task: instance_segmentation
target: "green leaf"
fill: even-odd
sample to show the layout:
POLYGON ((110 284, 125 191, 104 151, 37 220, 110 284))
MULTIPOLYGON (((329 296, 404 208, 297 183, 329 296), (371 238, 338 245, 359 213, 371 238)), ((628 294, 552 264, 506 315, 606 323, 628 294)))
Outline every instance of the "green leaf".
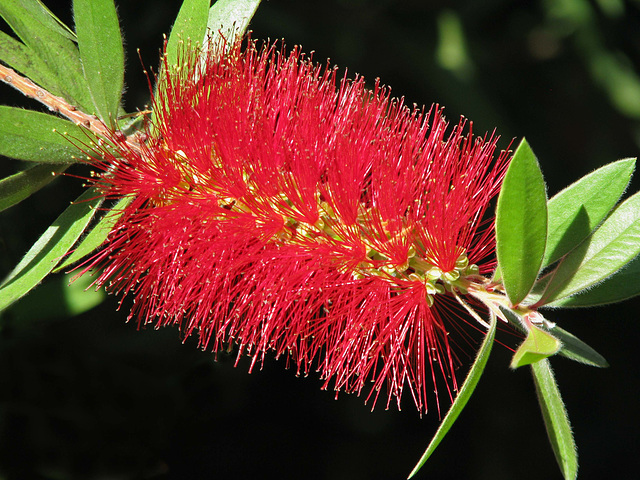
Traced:
POLYGON ((552 335, 562 342, 562 347, 558 354, 578 362, 588 365, 603 368, 610 366, 605 358, 588 345, 570 333, 554 325, 547 329, 552 335))
POLYGON ((71 254, 53 270, 54 273, 58 272, 75 263, 93 252, 97 248, 102 245, 120 217, 124 213, 124 209, 131 201, 132 197, 125 197, 118 202, 87 234, 76 248, 69 253, 71 254))
POLYGON ((85 130, 69 121, 44 113, 7 106, 0 106, 0 154, 15 159, 45 163, 75 163, 82 154, 78 148, 72 143, 71 139, 77 139, 86 143, 90 140, 85 130))
POLYGON ((547 209, 546 186, 536 158, 525 139, 523 139, 517 149, 506 173, 498 199, 496 211, 496 251, 504 288, 511 303, 516 306, 528 295, 539 273, 545 249, 547 230, 547 209))
POLYGON ((62 22, 39 0, 4 0, 0 6, 0 14, 24 42, 28 44, 37 40, 33 38, 36 26, 48 30, 49 34, 53 34, 75 42, 75 34, 62 22), (20 11, 17 7, 22 7, 20 11))
POLYGON ((66 318, 84 313, 98 305, 106 299, 107 295, 103 288, 98 290, 90 288, 93 280, 88 274, 71 282, 71 275, 51 275, 43 283, 28 296, 13 304, 10 308, 12 319, 22 325, 26 322, 41 322, 57 318, 66 318))
POLYGON ((89 189, 61 214, 44 233, 4 281, 0 285, 0 311, 1 311, 36 287, 52 270, 69 250, 80 236, 95 213, 95 208, 100 205, 103 199, 94 189, 89 189))
POLYGON ((117 118, 118 110, 124 84, 124 54, 121 35, 116 10, 113 0, 74 0, 73 6, 79 52, 83 67, 84 75, 98 116, 106 123, 113 127, 117 118))
POLYGON ((640 294, 640 256, 637 256, 629 263, 625 267, 592 288, 578 293, 574 295, 556 300, 547 304, 548 306, 557 307, 584 307, 595 306, 618 302, 631 298, 640 294))
POLYGON ((63 97, 69 102, 81 108, 88 113, 96 113, 84 77, 78 49, 75 43, 75 35, 67 28, 38 0, 1 0, 0 5, 0 14, 26 46, 47 66, 48 70, 56 75, 56 89, 49 92, 63 97))
POLYGON ((408 478, 412 478, 422 467, 437 447, 453 425, 466 405, 475 389, 487 363, 492 347, 496 332, 497 318, 495 314, 491 314, 491 319, 490 326, 479 350, 476 358, 458 394, 449 410, 440 425, 436 433, 420 459, 410 474, 408 478))
POLYGON ((547 304, 561 298, 570 296, 597 284, 621 269, 635 258, 640 252, 640 193, 636 193, 617 207, 599 228, 576 248, 569 253, 559 264, 548 283, 539 305, 547 304))
POLYGON ((207 27, 214 39, 218 36, 221 35, 232 43, 237 37, 243 36, 246 31, 251 20, 260 4, 260 0, 219 0, 210 8, 207 27))
MULTIPOLYGON (((535 312, 539 328, 550 334, 561 343, 561 347, 557 354, 564 356, 578 362, 592 366, 601 367, 608 367, 607 361, 591 347, 570 333, 562 329, 555 324, 546 320, 539 312, 535 312)), ((531 320, 525 320, 521 314, 511 309, 500 306, 500 310, 504 317, 513 327, 527 335, 527 341, 532 334, 528 331, 531 325, 531 320)), ((534 351, 530 359, 535 361, 550 356, 545 354, 535 357, 535 350, 543 350, 543 344, 546 338, 542 337, 542 342, 530 350, 534 351)), ((551 356, 556 345, 551 339, 546 339, 548 344, 548 351, 551 356)), ((515 358, 519 351, 522 358, 525 352, 521 346, 514 357, 515 358)), ((531 362, 526 362, 526 357, 524 362, 511 367, 513 368, 518 367, 531 362)), ((538 335, 537 331, 532 335, 538 335)), ((533 340, 537 339, 533 336, 533 340)), ((525 345, 524 349, 528 349, 525 345)))
POLYGON ((551 445, 565 480, 574 480, 577 476, 578 465, 576 448, 568 416, 548 360, 544 359, 531 365, 535 386, 545 425, 551 445))
POLYGON ((26 169, 15 174, 0 180, 0 211, 4 210, 20 202, 52 181, 56 175, 67 169, 69 165, 64 164, 56 165, 51 165, 43 164, 41 165, 34 165, 26 169))
POLYGON ((548 203, 548 216, 549 220, 546 251, 543 262, 543 267, 556 261, 578 245, 596 228, 615 206, 628 185, 635 166, 635 159, 623 159, 604 166, 580 179, 551 198, 548 203))
POLYGON ((510 368, 514 369, 537 362, 554 354, 558 353, 562 345, 560 341, 552 335, 537 327, 529 323, 527 336, 524 342, 518 348, 512 358, 510 368))
POLYGON ((184 0, 171 31, 166 47, 167 63, 170 66, 177 66, 178 59, 185 42, 191 42, 192 45, 199 48, 204 40, 206 32, 208 15, 210 4, 210 0, 184 0))
POLYGON ((61 89, 58 84, 58 79, 56 74, 49 69, 45 62, 30 49, 22 43, 5 33, 0 31, 0 60, 30 79, 37 84, 52 93, 60 95, 61 89))
POLYGON ((501 282, 502 280, 502 275, 499 266, 496 266, 496 268, 493 273, 491 277, 491 281, 494 282, 501 282))

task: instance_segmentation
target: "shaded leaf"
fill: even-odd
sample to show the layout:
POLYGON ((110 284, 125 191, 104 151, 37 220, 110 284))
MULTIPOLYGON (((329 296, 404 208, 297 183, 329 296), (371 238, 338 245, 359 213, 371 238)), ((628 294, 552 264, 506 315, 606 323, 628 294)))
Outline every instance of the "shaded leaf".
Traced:
POLYGON ((569 419, 552 371, 548 360, 544 359, 531 365, 535 386, 545 425, 551 445, 565 480, 576 480, 578 466, 577 453, 569 419))
POLYGON ((82 195, 59 216, 31 248, 10 274, 0 285, 0 311, 1 311, 36 287, 52 270, 69 250, 80 236, 95 213, 95 208, 100 205, 103 199, 94 189, 89 189, 82 195))
POLYGON ((121 35, 116 10, 113 0, 74 0, 73 6, 78 46, 85 78, 98 116, 107 124, 114 126, 116 120, 124 83, 124 54, 121 35))
POLYGON ((555 325, 547 329, 551 334, 562 342, 562 347, 558 354, 578 362, 588 365, 603 368, 610 366, 605 358, 588 345, 570 333, 555 325))
POLYGON ((635 166, 635 159, 624 159, 606 165, 583 177, 551 198, 548 203, 548 225, 547 246, 543 262, 543 267, 553 263, 578 245, 596 228, 614 207, 625 190, 629 182, 635 166))
POLYGON ((547 233, 547 203, 545 183, 536 158, 525 139, 523 139, 517 149, 506 173, 498 199, 496 211, 496 251, 504 288, 510 301, 516 305, 524 299, 531 289, 539 273, 544 253, 547 233))
POLYGON ((492 313, 491 318, 490 327, 483 341, 476 358, 458 394, 430 443, 420 459, 410 474, 408 478, 412 478, 422 467, 451 428, 466 405, 476 387, 488 360, 496 333, 497 317, 492 313))
POLYGON ((77 161, 78 157, 82 155, 79 149, 72 143, 71 139, 80 139, 86 142, 88 138, 85 130, 69 121, 44 113, 7 106, 0 106, 0 155, 22 160, 46 163, 71 163, 77 161))
POLYGON ((62 172, 68 168, 67 164, 53 165, 42 164, 33 166, 15 174, 0 180, 0 211, 4 210, 20 202, 52 181, 56 175, 62 172))
POLYGON ((552 274, 545 291, 539 304, 544 305, 559 299, 570 296, 595 285, 613 274, 630 262, 640 253, 640 193, 637 193, 618 206, 602 225, 579 246, 568 254, 559 264, 552 274))
POLYGON ((84 313, 98 305, 107 298, 107 294, 103 289, 97 290, 89 288, 93 279, 88 276, 81 277, 71 283, 71 275, 49 276, 37 289, 10 307, 12 318, 18 322, 41 321, 57 318, 66 318, 84 313))
POLYGON ((70 252, 70 255, 61 262, 53 271, 54 273, 62 270, 95 251, 106 239, 108 235, 124 211, 123 209, 131 202, 132 198, 128 197, 122 199, 109 211, 100 220, 88 233, 74 250, 70 252))
POLYGON ((553 274, 553 271, 540 277, 535 283, 533 287, 526 298, 522 303, 529 306, 533 305, 537 305, 541 299, 548 284, 552 278, 553 274))

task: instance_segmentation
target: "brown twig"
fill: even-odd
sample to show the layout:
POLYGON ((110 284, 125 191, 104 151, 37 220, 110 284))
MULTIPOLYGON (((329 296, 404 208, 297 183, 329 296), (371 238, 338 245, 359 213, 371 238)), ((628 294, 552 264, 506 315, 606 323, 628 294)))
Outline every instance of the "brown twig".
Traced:
MULTIPOLYGON (((44 105, 52 111, 61 115, 78 125, 101 137, 108 139, 113 138, 115 132, 105 125, 98 117, 81 111, 61 97, 52 94, 29 79, 21 75, 14 70, 0 63, 0 80, 16 89, 26 96, 34 99, 44 105)), ((139 152, 140 150, 140 141, 135 135, 126 137, 126 143, 132 148, 139 152)))

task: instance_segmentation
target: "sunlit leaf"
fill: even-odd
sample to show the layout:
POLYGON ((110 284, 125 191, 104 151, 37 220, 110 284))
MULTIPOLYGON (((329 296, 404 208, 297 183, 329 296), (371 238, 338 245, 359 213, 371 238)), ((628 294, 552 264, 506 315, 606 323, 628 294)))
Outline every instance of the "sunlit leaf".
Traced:
POLYGON ((557 307, 587 307, 619 302, 640 295, 640 256, 637 256, 622 269, 618 271, 602 282, 589 289, 580 292, 571 296, 562 298, 548 303, 548 306, 557 307))
POLYGON ((640 252, 640 193, 637 193, 618 206, 602 225, 580 245, 569 253, 559 264, 548 283, 540 304, 547 304, 556 300, 573 295, 581 291, 592 287, 618 271, 635 258, 640 252))
POLYGON ((95 213, 96 207, 102 203, 102 199, 94 189, 90 189, 82 195, 59 216, 31 248, 10 274, 0 285, 0 312, 4 309, 36 287, 55 267, 78 239, 95 213))
POLYGON ((42 164, 33 166, 1 180, 0 181, 0 211, 4 210, 20 202, 52 181, 56 175, 62 172, 68 168, 67 164, 52 165, 42 164))
POLYGON ((69 256, 62 261, 53 271, 56 272, 63 270, 91 253, 103 243, 114 226, 122 214, 124 208, 133 200, 129 197, 122 199, 109 211, 105 214, 95 226, 91 229, 74 250, 70 252, 69 256))
POLYGON ((506 173, 498 199, 496 211, 496 251, 504 288, 512 304, 516 305, 524 299, 531 289, 539 273, 544 253, 547 233, 547 203, 545 183, 536 158, 525 139, 523 139, 517 149, 506 173))
POLYGON ((410 474, 408 478, 412 478, 422 467, 437 447, 453 425, 468 402, 480 379, 489 357, 495 336, 497 320, 496 315, 491 315, 490 327, 483 341, 476 358, 458 394, 446 415, 442 421, 436 433, 420 459, 410 474))
POLYGON ((83 67, 84 74, 97 114, 104 122, 113 126, 116 120, 124 83, 124 54, 117 14, 113 0, 74 0, 73 7, 79 52, 83 67))
POLYGON ((47 65, 48 69, 56 75, 58 90, 50 92, 61 96, 74 105, 81 108, 88 113, 96 113, 84 77, 80 57, 73 32, 68 29, 40 2, 36 0, 1 0, 0 5, 0 14, 24 44, 47 65))
POLYGON ((623 159, 604 166, 580 179, 551 198, 548 203, 548 225, 547 246, 542 266, 546 266, 557 260, 579 244, 595 229, 615 206, 628 184, 635 167, 635 159, 623 159))
POLYGON ((46 163, 71 163, 77 161, 82 154, 76 146, 72 143, 71 138, 87 142, 88 138, 82 128, 68 121, 55 116, 39 112, 7 106, 0 106, 0 155, 22 160, 46 163))
POLYGON ((184 0, 172 28, 167 43, 166 52, 168 65, 173 66, 177 65, 180 52, 184 47, 185 43, 190 42, 195 47, 200 48, 206 35, 208 14, 210 6, 210 0, 184 0))
POLYGON ((47 30, 51 33, 75 42, 75 34, 62 22, 39 0, 3 0, 0 10, 0 16, 2 16, 24 42, 28 44, 38 40, 33 39, 36 26, 47 30), (16 11, 21 18, 14 20, 16 11))
POLYGON ((565 480, 574 480, 577 476, 578 465, 576 448, 567 413, 548 360, 544 359, 531 365, 535 386, 545 425, 550 442, 555 455, 565 480))
POLYGON ((260 0, 219 0, 210 8, 207 27, 214 38, 218 35, 221 35, 228 40, 233 41, 235 37, 244 35, 252 18, 260 4, 260 0))
POLYGON ((51 93, 58 95, 62 94, 63 90, 59 85, 59 80, 57 74, 52 72, 45 62, 29 48, 19 41, 10 36, 5 33, 0 31, 0 60, 8 65, 51 93))
POLYGON ((534 325, 529 325, 527 335, 524 341, 517 349, 512 358, 510 366, 513 369, 536 362, 555 354, 559 351, 562 345, 560 341, 552 335, 539 328, 534 325))
POLYGON ((531 323, 527 321, 518 313, 511 309, 500 307, 503 317, 517 330, 527 335, 525 342, 520 347, 513 358, 515 362, 517 354, 527 360, 525 353, 531 355, 527 358, 532 361, 525 362, 519 361, 517 365, 512 365, 512 369, 549 356, 556 353, 578 362, 597 367, 607 367, 608 363, 603 357, 588 345, 570 333, 557 326, 555 323, 547 321, 538 311, 535 315, 539 322, 538 327, 553 336, 557 341, 546 339, 542 335, 541 342, 536 344, 531 348, 524 344, 528 341, 533 342, 539 335, 537 331, 532 336, 529 330, 531 323), (544 344, 548 346, 546 354, 539 350, 545 350, 544 344), (558 340, 561 346, 558 351, 558 340))

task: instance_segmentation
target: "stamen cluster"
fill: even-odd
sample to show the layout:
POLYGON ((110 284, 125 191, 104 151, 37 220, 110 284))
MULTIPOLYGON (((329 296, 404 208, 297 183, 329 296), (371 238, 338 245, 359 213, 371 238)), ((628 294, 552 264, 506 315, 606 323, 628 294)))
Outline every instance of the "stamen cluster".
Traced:
POLYGON ((454 358, 448 337, 452 298, 494 267, 492 220, 484 217, 490 201, 498 192, 508 159, 504 152, 494 159, 497 137, 474 138, 462 119, 447 136, 447 124, 438 105, 428 111, 408 108, 377 83, 367 90, 364 79, 339 78, 336 69, 319 66, 296 49, 288 53, 271 44, 260 48, 250 41, 244 48, 221 46, 186 54, 179 68, 165 64, 154 101, 154 116, 147 141, 138 149, 114 137, 115 152, 107 151, 99 184, 107 197, 132 197, 105 246, 92 262, 103 269, 96 283, 134 298, 132 314, 141 324, 178 325, 186 336, 198 333, 201 347, 218 351, 234 343, 239 357, 249 354, 252 368, 271 350, 294 364, 301 375, 317 368, 327 387, 332 380, 336 391, 360 392, 371 382, 369 397, 374 403, 386 384, 387 406, 395 396, 399 407, 403 389, 407 385, 420 412, 427 410, 427 394, 440 376, 455 389, 454 358))

